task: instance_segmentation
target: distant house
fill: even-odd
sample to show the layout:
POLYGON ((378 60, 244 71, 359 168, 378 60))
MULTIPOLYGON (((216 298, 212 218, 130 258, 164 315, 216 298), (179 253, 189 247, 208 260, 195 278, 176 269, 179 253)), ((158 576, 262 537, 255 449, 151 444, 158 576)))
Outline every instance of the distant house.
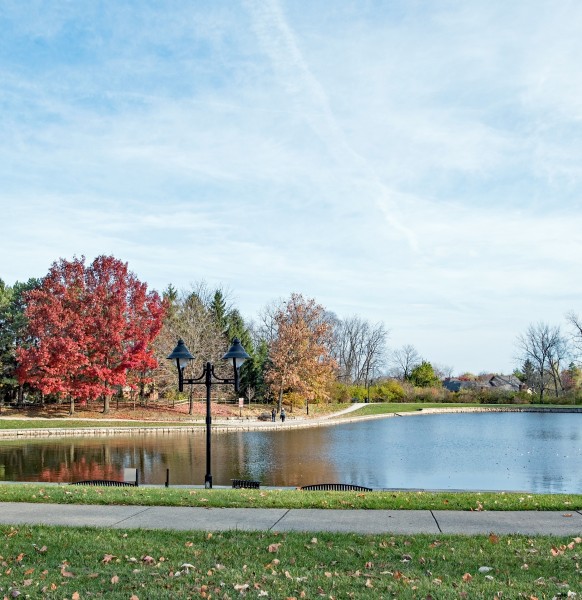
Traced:
POLYGON ((513 391, 520 391, 523 387, 521 382, 513 375, 506 376, 504 375, 495 375, 485 381, 468 381, 455 378, 446 378, 443 382, 443 387, 452 392, 458 392, 463 389, 485 390, 490 389, 513 391))
POLYGON ((513 375, 506 376, 502 375, 494 375, 489 381, 489 385, 494 388, 499 389, 510 391, 520 391, 522 388, 522 382, 518 378, 513 375))
POLYGON ((474 381, 461 380, 456 378, 446 378, 443 382, 443 387, 452 392, 458 392, 462 389, 475 389, 479 386, 478 382, 474 381))

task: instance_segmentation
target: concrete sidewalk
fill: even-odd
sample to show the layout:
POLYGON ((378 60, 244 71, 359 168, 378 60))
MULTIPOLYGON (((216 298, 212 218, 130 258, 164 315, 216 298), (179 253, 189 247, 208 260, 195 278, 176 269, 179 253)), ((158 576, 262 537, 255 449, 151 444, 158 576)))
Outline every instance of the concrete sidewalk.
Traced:
POLYGON ((0 524, 9 525, 27 524, 106 527, 123 529, 127 528, 216 531, 220 530, 330 532, 413 534, 418 533, 437 534, 507 534, 575 536, 582 536, 582 512, 525 511, 473 512, 466 511, 392 510, 341 510, 295 509, 211 508, 185 507, 77 505, 26 503, 0 503, 0 524))

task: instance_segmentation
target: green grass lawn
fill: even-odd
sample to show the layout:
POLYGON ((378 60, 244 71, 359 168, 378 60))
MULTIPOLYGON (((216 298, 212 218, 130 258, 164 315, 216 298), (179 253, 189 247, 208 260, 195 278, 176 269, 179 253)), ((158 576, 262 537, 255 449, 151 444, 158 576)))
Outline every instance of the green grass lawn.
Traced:
POLYGON ((463 510, 552 510, 569 512, 582 509, 582 495, 519 494, 515 493, 419 492, 310 492, 298 490, 280 489, 239 490, 225 489, 142 487, 105 488, 86 486, 25 484, 0 484, 0 502, 22 502, 117 505, 178 506, 284 508, 366 509, 463 510))
POLYGON ((80 599, 97 598, 132 600, 190 598, 222 599, 249 598, 296 599, 391 598, 408 599, 511 598, 573 598, 582 587, 582 576, 579 564, 582 553, 581 538, 505 536, 411 536, 250 532, 155 531, 29 526, 9 527, 1 525, 0 592, 6 598, 80 599))
POLYGON ((459 403, 370 403, 352 412, 346 413, 340 417, 347 418, 351 418, 360 416, 388 414, 420 411, 424 409, 471 408, 475 408, 487 410, 494 410, 498 408, 509 408, 525 410, 529 408, 562 409, 568 409, 573 407, 566 405, 555 405, 545 404, 541 405, 491 404, 459 403))
MULTIPOLYGON (((0 430, 47 429, 58 428, 69 429, 131 427, 159 427, 204 426, 204 415, 196 414, 186 418, 183 414, 180 419, 155 420, 139 419, 92 418, 86 420, 79 417, 72 418, 60 415, 42 418, 36 418, 32 416, 28 418, 4 418, 0 413, 0 430)), ((339 416, 339 418, 352 419, 361 416, 378 415, 420 411, 424 409, 472 408, 493 409, 504 407, 527 409, 539 405, 483 405, 472 403, 370 403, 354 411, 339 416)), ((328 416, 352 405, 350 404, 322 405, 310 406, 310 418, 328 416)), ((306 418, 304 411, 299 411, 295 413, 289 413, 289 418, 296 416, 306 418)), ((567 405, 540 405, 544 408, 569 408, 567 405)), ((219 415, 214 415, 215 421, 224 418, 219 415)), ((233 414, 228 417, 236 419, 237 415, 233 414)))
MULTIPOLYGON (((213 598, 221 599, 250 598, 439 598, 566 598, 582 588, 582 538, 506 535, 473 536, 417 535, 400 536, 327 533, 218 532, 125 530, 34 526, 0 526, 0 596, 78 600, 86 598, 128 599, 213 598)), ((582 509, 582 495, 544 495, 499 493, 357 492, 305 492, 298 490, 247 490, 187 488, 103 488, 60 485, 0 484, 0 502, 14 501, 111 505, 115 504, 220 507, 367 509, 549 510, 569 512, 582 509)))
POLYGON ((340 415, 345 418, 351 418, 360 416, 375 415, 406 412, 413 412, 428 408, 442 408, 442 409, 459 407, 463 408, 471 407, 471 408, 483 406, 481 405, 470 404, 464 403, 377 403, 370 403, 354 411, 340 415))

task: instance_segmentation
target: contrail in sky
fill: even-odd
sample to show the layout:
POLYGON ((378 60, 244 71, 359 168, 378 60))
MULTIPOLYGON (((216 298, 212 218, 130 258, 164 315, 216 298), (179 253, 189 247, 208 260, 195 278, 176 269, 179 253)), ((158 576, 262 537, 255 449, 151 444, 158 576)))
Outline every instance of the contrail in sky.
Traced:
POLYGON ((261 44, 272 63, 284 87, 295 100, 297 108, 313 130, 327 146, 345 172, 357 172, 358 185, 364 180, 372 190, 376 206, 382 213, 390 225, 400 232, 406 239, 413 250, 418 251, 418 243, 413 231, 402 223, 394 214, 397 210, 390 189, 385 185, 365 158, 350 145, 331 108, 325 91, 310 69, 286 20, 278 0, 245 0, 245 4, 250 10, 255 30, 261 44))

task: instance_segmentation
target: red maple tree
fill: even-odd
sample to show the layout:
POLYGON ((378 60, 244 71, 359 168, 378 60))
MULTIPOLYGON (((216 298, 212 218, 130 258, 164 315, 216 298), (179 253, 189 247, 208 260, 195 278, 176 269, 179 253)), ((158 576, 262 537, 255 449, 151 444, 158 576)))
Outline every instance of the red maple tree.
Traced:
POLYGON ((74 409, 74 400, 104 398, 104 412, 108 412, 110 398, 119 386, 125 386, 132 371, 143 373, 155 367, 157 363, 153 355, 152 342, 160 331, 166 306, 157 293, 147 291, 147 285, 139 281, 126 264, 111 256, 99 256, 86 267, 84 257, 70 261, 61 259, 53 264, 41 286, 28 294, 26 312, 30 345, 17 351, 19 365, 18 374, 21 384, 25 382, 47 394, 71 398, 71 413, 74 409))

